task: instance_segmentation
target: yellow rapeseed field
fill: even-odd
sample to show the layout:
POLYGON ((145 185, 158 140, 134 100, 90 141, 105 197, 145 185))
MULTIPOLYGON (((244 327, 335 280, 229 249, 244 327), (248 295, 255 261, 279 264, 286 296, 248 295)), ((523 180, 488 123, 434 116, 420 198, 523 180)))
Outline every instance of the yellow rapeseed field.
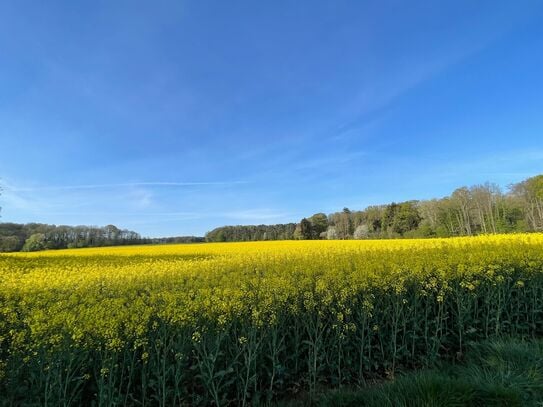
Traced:
POLYGON ((312 392, 320 385, 356 384, 374 375, 392 375, 396 369, 429 364, 438 357, 460 356, 466 343, 497 335, 533 336, 543 334, 543 234, 516 234, 443 239, 356 241, 289 241, 171 245, 81 249, 0 255, 0 391, 9 405, 24 401, 56 405, 78 405, 92 399, 99 405, 136 405, 150 400, 152 405, 244 404, 268 401, 304 388, 312 392))

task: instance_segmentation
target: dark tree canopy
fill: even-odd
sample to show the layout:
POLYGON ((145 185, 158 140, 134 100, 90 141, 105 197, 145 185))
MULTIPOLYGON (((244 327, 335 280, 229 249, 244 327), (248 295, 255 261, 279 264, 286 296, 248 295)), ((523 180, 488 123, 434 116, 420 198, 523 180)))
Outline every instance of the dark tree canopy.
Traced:
POLYGON ((0 250, 5 252, 22 250, 29 251, 34 251, 48 249, 54 249, 88 247, 123 245, 148 243, 148 239, 144 239, 136 232, 124 229, 121 230, 113 225, 109 225, 104 227, 86 226, 61 226, 33 223, 26 224, 6 223, 0 223, 0 250))
POLYGON ((294 223, 288 223, 288 224, 245 226, 240 225, 236 226, 226 226, 217 228, 211 231, 206 234, 206 241, 211 242, 251 241, 266 240, 289 240, 294 238, 296 226, 298 226, 294 223))

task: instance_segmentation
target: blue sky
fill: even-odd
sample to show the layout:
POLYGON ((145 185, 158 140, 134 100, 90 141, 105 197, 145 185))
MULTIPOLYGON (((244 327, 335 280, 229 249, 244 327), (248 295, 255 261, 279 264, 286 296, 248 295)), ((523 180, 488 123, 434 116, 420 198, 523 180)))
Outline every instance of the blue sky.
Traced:
POLYGON ((91 1, 0 1, 0 162, 2 221, 102 225, 112 223, 151 236, 202 234, 219 225, 289 222, 320 211, 333 212, 347 206, 357 210, 371 204, 448 195, 456 187, 491 181, 503 186, 543 172, 543 5, 541 1, 173 1, 91 1))

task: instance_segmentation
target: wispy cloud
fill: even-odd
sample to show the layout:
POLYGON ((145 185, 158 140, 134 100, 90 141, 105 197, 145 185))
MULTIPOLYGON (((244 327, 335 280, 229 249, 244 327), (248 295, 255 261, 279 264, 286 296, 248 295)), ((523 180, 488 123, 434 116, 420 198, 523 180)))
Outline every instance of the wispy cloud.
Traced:
POLYGON ((18 189, 13 183, 3 178, 0 183, 2 189, 0 199, 5 210, 13 209, 26 211, 29 212, 34 212, 38 209, 47 210, 53 209, 53 205, 45 200, 40 196, 28 196, 18 189))
POLYGON ((219 181, 217 182, 136 182, 122 183, 100 184, 60 185, 62 186, 39 186, 31 187, 5 186, 6 190, 18 192, 49 191, 60 191, 105 189, 129 187, 180 187, 203 186, 224 186, 244 184, 248 181, 219 181))
POLYGON ((332 127, 330 134, 335 139, 360 137, 360 130, 382 120, 383 114, 406 94, 453 67, 477 55, 514 28, 519 19, 511 16, 511 20, 483 32, 477 31, 477 35, 473 35, 468 31, 462 35, 456 36, 456 41, 438 49, 430 48, 416 59, 410 53, 408 57, 399 54, 397 64, 392 64, 383 72, 379 71, 379 75, 371 78, 359 88, 356 94, 342 106, 344 117, 343 121, 332 127))
POLYGON ((30 200, 23 197, 18 194, 13 192, 7 188, 4 188, 1 199, 5 204, 4 206, 10 207, 12 208, 29 210, 34 208, 35 204, 30 200))
POLYGON ((129 196, 128 194, 130 200, 135 208, 140 210, 148 208, 153 205, 153 194, 148 188, 144 188, 139 186, 134 186, 130 188, 129 196))
POLYGON ((209 188, 232 187, 246 183, 246 181, 192 181, 188 182, 166 181, 123 182, 117 183, 62 185, 26 185, 18 181, 2 179, 0 183, 2 190, 0 197, 0 207, 2 207, 5 219, 13 219, 19 216, 19 220, 30 221, 54 218, 64 219, 68 216, 72 219, 82 219, 76 222, 88 223, 89 219, 104 218, 110 219, 116 213, 117 218, 121 219, 146 213, 156 218, 176 220, 200 217, 206 214, 198 213, 163 212, 158 214, 152 212, 170 207, 172 196, 176 197, 179 205, 187 205, 191 207, 190 203, 196 195, 207 192, 198 190, 209 188))

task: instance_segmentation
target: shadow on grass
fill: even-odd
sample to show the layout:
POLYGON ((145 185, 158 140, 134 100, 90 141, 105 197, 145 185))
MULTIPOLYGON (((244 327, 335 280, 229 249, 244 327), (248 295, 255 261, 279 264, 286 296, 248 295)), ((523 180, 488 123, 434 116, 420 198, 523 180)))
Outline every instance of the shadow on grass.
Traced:
MULTIPOLYGON (((532 406, 543 406, 543 341, 522 342, 511 340, 496 341, 472 345, 468 351, 465 361, 460 365, 444 364, 435 369, 405 374, 390 382, 355 390, 337 390, 318 395, 315 405, 336 407, 373 406, 383 407, 410 406, 532 406)), ((280 404, 285 407, 310 405, 303 400, 280 404)))

